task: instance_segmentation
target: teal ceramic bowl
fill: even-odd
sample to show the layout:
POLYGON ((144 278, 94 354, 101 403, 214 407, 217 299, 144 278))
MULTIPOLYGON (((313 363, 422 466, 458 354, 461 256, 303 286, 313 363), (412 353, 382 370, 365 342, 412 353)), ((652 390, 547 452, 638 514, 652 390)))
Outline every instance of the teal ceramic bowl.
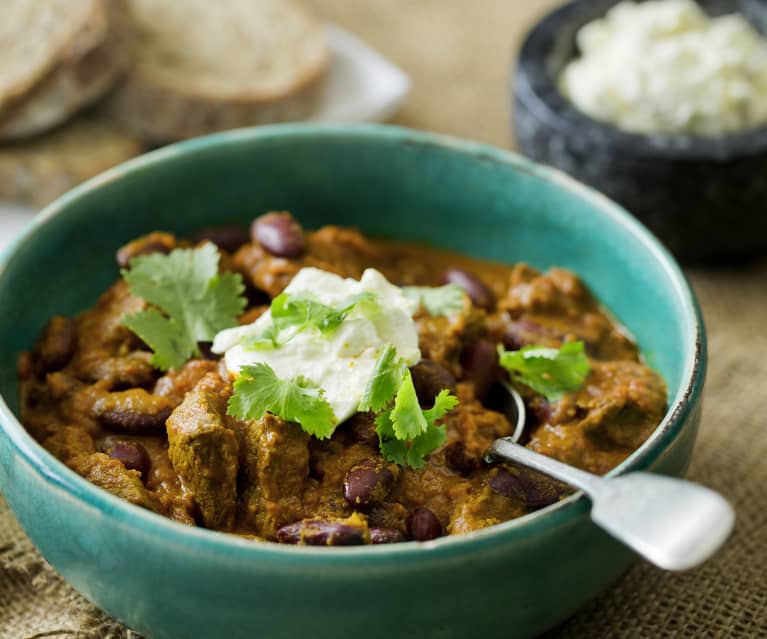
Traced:
POLYGON ((388 127, 328 127, 289 125, 223 133, 164 148, 101 175, 50 205, 5 257, 0 272, 0 487, 19 521, 44 556, 74 587, 110 614, 152 639, 344 637, 386 638, 531 637, 563 620, 617 579, 635 556, 589 522, 587 499, 577 495, 526 517, 464 536, 388 546, 320 549, 254 543, 224 534, 183 526, 117 499, 75 475, 34 442, 19 423, 15 361, 52 314, 73 314, 89 306, 118 275, 113 256, 118 245, 155 228, 183 234, 214 223, 246 222, 266 210, 289 209, 309 228, 329 223, 357 226, 367 233, 428 243, 507 263, 524 260, 540 268, 561 264, 578 272, 599 297, 635 335, 648 361, 667 379, 671 402, 669 412, 653 436, 612 474, 641 469, 680 475, 688 464, 698 426, 705 357, 704 332, 696 301, 678 266, 643 227, 612 202, 556 172, 535 165, 511 153, 453 139, 388 127))

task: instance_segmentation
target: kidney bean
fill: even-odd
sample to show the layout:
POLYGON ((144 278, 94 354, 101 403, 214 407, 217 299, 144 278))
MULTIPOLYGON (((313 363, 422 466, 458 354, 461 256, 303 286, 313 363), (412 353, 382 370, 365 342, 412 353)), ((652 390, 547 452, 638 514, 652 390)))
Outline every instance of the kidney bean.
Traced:
POLYGON ((438 538, 443 535, 443 530, 440 521, 432 511, 424 507, 418 507, 411 512, 406 521, 408 536, 412 539, 418 541, 426 541, 438 538))
POLYGON ((473 382, 476 395, 480 400, 486 397, 497 376, 498 368, 498 356, 496 346, 492 341, 481 338, 465 346, 461 354, 461 364, 463 368, 464 377, 473 382))
POLYGON ((296 544, 318 546, 338 546, 359 545, 367 543, 366 528, 349 524, 342 520, 324 519, 306 519, 282 527, 277 530, 277 538, 279 542, 287 544, 296 544))
POLYGON ((437 394, 443 389, 447 389, 454 393, 456 392, 456 381, 453 375, 438 363, 428 359, 424 359, 410 369, 417 396, 422 405, 431 406, 437 394))
POLYGON ((394 474, 382 458, 368 458, 353 466, 346 474, 343 485, 343 492, 345 500, 353 507, 364 507, 379 503, 384 500, 390 491, 395 480, 394 474))
POLYGON ((128 434, 145 434, 163 432, 166 420, 171 414, 174 405, 165 397, 151 394, 139 387, 125 391, 108 393, 94 402, 92 409, 93 416, 107 429, 128 434))
POLYGON ((217 354, 212 351, 212 342, 206 341, 204 342, 202 341, 197 343, 201 358, 216 361, 221 359, 221 355, 217 354))
POLYGON ((271 254, 281 257, 295 258, 302 253, 305 247, 305 240, 302 227, 289 212, 271 212, 257 218, 251 225, 251 237, 253 241, 259 244, 271 254))
POLYGON ((74 354, 77 344, 77 335, 74 320, 61 316, 54 316, 48 323, 42 333, 35 347, 34 367, 36 374, 41 375, 62 369, 68 364, 74 354))
POLYGON ((532 470, 520 467, 519 474, 514 474, 503 468, 499 468, 495 474, 491 477, 488 483, 495 492, 511 498, 523 498, 529 509, 537 509, 557 502, 562 494, 567 491, 566 486, 532 470))
POLYGON ((119 249, 116 254, 116 261, 121 268, 127 268, 132 260, 136 257, 156 253, 168 254, 176 247, 176 241, 174 236, 168 233, 158 232, 154 232, 130 242, 119 249))
POLYGON ((150 353, 142 351, 136 351, 125 356, 105 358, 99 354, 95 357, 90 357, 79 361, 79 377, 85 381, 91 382, 102 381, 109 385, 110 390, 117 390, 138 387, 144 387, 153 384, 156 380, 158 375, 156 370, 150 362, 151 357, 150 353))
POLYGON ((462 475, 467 475, 481 467, 481 460, 477 458, 472 457, 467 454, 465 446, 462 442, 458 441, 450 444, 445 448, 445 459, 449 467, 462 475))
POLYGON ((475 275, 462 269, 452 268, 445 271, 442 276, 443 283, 452 283, 464 289, 474 304, 485 309, 491 309, 494 305, 495 301, 495 297, 491 289, 480 279, 475 275))
POLYGON ((246 226, 236 225, 223 225, 208 227, 195 232, 188 236, 188 240, 195 244, 205 241, 210 241, 219 248, 232 253, 250 240, 249 230, 246 226))
POLYGON ((145 447, 137 442, 121 440, 117 440, 107 437, 103 441, 99 448, 111 458, 120 461, 129 470, 135 470, 141 473, 142 479, 146 480, 151 467, 151 462, 150 457, 145 447))
POLYGON ((370 540, 371 544, 384 544, 405 542, 405 536, 398 530, 391 528, 375 527, 370 529, 370 540))
POLYGON ((488 483, 492 490, 497 493, 506 497, 518 499, 525 499, 525 493, 520 478, 503 468, 498 468, 491 476, 488 483))
POLYGON ((379 443, 379 438, 376 432, 376 428, 375 419, 372 413, 357 413, 344 423, 344 428, 351 436, 354 441, 372 446, 377 448, 379 443))

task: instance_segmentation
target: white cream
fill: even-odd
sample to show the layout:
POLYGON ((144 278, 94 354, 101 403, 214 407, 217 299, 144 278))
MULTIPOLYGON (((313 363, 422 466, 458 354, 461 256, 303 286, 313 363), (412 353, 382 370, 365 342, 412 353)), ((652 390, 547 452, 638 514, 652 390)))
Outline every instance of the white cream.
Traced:
POLYGON ((589 23, 578 32, 577 41, 582 57, 570 63, 560 75, 560 90, 577 108, 591 116, 632 132, 715 136, 742 131, 767 124, 767 41, 739 14, 710 19, 693 0, 653 0, 644 3, 622 2, 611 9, 604 18, 589 23))
POLYGON ((298 333, 283 345, 273 350, 250 350, 241 344, 242 338, 262 334, 272 323, 271 314, 267 312, 250 325, 224 330, 215 337, 212 351, 225 354, 226 368, 236 376, 243 366, 264 362, 270 366, 281 379, 288 379, 301 375, 322 387, 327 400, 340 423, 355 413, 382 347, 390 343, 396 348, 398 356, 410 367, 420 360, 418 337, 412 316, 417 309, 417 303, 407 299, 398 287, 391 284, 375 269, 366 269, 360 280, 346 279, 316 268, 302 268, 285 289, 286 293, 311 295, 317 302, 336 307, 353 295, 366 292, 375 293, 381 310, 375 313, 357 306, 331 335, 323 335, 316 329, 309 329, 298 333))

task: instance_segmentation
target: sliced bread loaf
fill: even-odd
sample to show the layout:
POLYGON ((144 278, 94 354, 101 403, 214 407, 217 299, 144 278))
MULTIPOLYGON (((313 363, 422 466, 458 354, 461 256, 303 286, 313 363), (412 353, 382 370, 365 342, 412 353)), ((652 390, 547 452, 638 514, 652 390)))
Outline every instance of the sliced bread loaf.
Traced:
POLYGON ((91 114, 85 114, 68 124, 39 138, 0 146, 0 197, 30 202, 39 205, 46 204, 79 183, 113 166, 139 154, 144 150, 141 143, 105 117, 91 114))
POLYGON ((0 67, 0 139, 13 139, 37 134, 63 122, 81 108, 102 96, 113 84, 126 62, 126 52, 118 35, 122 0, 47 0, 43 3, 24 0, 3 0, 0 4, 0 49, 3 53, 3 63, 0 67))
POLYGON ((292 0, 229 0, 223 3, 203 0, 129 0, 128 7, 133 24, 130 49, 134 64, 121 88, 116 91, 111 104, 115 116, 137 134, 153 142, 164 142, 234 127, 304 118, 311 113, 318 95, 319 80, 328 65, 329 53, 323 25, 292 0))

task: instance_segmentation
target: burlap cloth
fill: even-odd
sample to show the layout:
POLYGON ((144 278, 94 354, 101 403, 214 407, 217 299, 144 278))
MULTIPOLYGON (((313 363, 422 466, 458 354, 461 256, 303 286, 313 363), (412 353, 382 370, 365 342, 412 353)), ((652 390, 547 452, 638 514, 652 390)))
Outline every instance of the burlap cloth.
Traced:
MULTIPOLYGON (((724 270, 695 270, 688 272, 703 307, 710 337, 710 360, 703 423, 689 476, 725 494, 737 508, 737 530, 723 552, 703 566, 686 574, 668 574, 639 562, 612 590, 546 637, 550 639, 583 638, 767 638, 767 461, 767 260, 749 266, 724 270)), ((509 145, 507 83, 508 66, 519 39, 535 17, 557 2, 554 0, 310 0, 322 14, 352 30, 408 71, 414 80, 413 92, 395 123, 458 135, 504 146, 509 145)), ((102 615, 57 577, 30 544, 0 498, 0 639, 30 639, 34 637, 133 638, 137 635, 102 615)))

